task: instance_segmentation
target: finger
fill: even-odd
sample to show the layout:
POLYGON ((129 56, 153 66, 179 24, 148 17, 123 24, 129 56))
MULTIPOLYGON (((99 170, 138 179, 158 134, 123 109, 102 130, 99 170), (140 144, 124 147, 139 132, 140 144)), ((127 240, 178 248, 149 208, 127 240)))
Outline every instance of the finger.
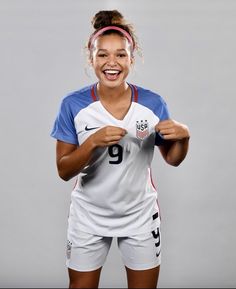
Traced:
POLYGON ((168 134, 163 136, 164 139, 167 140, 177 141, 182 139, 184 139, 175 133, 173 134, 168 134))
POLYGON ((166 140, 176 140, 177 139, 175 134, 168 134, 161 136, 166 140))
POLYGON ((124 129, 119 127, 109 126, 111 127, 107 127, 106 133, 110 135, 121 135, 123 136, 128 132, 124 129))
POLYGON ((109 135, 111 136, 106 136, 104 140, 106 143, 112 142, 115 141, 117 142, 121 140, 122 136, 120 135, 109 135))
POLYGON ((176 133, 174 132, 176 131, 172 128, 164 128, 166 129, 161 129, 159 132, 163 135, 168 135, 176 133))
POLYGON ((117 135, 118 134, 122 136, 125 136, 127 133, 128 132, 124 129, 120 129, 117 131, 117 135))
POLYGON ((159 130, 173 127, 173 122, 168 120, 166 121, 162 121, 157 124, 155 128, 156 130, 157 131, 161 131, 159 130))
POLYGON ((122 128, 118 128, 117 133, 123 136, 128 133, 127 132, 126 130, 122 128))
POLYGON ((112 141, 108 143, 107 142, 107 146, 111 146, 119 143, 119 141, 112 141))

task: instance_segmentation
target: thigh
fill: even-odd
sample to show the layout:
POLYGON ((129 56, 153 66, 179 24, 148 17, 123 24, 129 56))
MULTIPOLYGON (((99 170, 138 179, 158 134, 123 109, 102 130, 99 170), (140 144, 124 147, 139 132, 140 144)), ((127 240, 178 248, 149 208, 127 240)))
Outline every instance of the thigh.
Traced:
POLYGON ((128 288, 156 288, 157 286, 160 268, 160 264, 159 266, 150 269, 144 270, 133 270, 125 266, 127 275, 128 288))
POLYGON ((69 228, 68 233, 67 253, 67 257, 66 264, 68 268, 70 281, 70 288, 96 288, 98 285, 101 269, 104 264, 112 242, 112 238, 95 235, 77 230, 69 228))
POLYGON ((128 237, 118 237, 118 246, 121 252, 122 258, 125 266, 131 269, 136 270, 144 270, 151 269, 160 265, 161 261, 161 239, 160 228, 158 227, 157 229, 147 233, 141 234, 136 235, 128 237))

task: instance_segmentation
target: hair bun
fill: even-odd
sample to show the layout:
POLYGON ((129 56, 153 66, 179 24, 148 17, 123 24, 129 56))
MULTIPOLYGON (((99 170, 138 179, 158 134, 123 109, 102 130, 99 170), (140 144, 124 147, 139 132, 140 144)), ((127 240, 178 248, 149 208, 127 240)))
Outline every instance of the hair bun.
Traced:
POLYGON ((100 12, 96 13, 92 21, 92 24, 95 30, 100 29, 107 26, 114 25, 125 25, 125 23, 124 18, 122 14, 116 10, 105 10, 101 11, 98 11, 100 12))

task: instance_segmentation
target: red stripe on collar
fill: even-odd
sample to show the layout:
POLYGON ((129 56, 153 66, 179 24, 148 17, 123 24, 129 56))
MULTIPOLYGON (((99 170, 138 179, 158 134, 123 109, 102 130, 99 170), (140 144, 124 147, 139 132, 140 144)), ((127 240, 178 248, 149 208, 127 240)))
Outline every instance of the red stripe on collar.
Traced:
POLYGON ((97 97, 95 93, 95 85, 97 84, 94 84, 91 89, 91 94, 93 101, 97 101, 97 97))

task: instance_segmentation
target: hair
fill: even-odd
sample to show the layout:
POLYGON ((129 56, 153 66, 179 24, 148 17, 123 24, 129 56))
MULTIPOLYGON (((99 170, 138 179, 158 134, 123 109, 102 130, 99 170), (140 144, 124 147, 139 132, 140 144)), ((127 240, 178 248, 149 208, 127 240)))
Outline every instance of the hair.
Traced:
MULTIPOLYGON (((98 12, 97 12, 93 18, 91 22, 94 29, 94 31, 91 35, 88 42, 87 47, 90 50, 91 40, 96 33, 100 30, 108 26, 116 26, 126 31, 130 36, 132 38, 133 44, 134 49, 138 51, 138 43, 134 28, 132 24, 127 23, 122 14, 117 10, 102 10, 98 12)), ((115 33, 121 36, 125 36, 120 31, 114 30, 109 30, 105 31, 100 35, 106 35, 110 34, 115 33)))

